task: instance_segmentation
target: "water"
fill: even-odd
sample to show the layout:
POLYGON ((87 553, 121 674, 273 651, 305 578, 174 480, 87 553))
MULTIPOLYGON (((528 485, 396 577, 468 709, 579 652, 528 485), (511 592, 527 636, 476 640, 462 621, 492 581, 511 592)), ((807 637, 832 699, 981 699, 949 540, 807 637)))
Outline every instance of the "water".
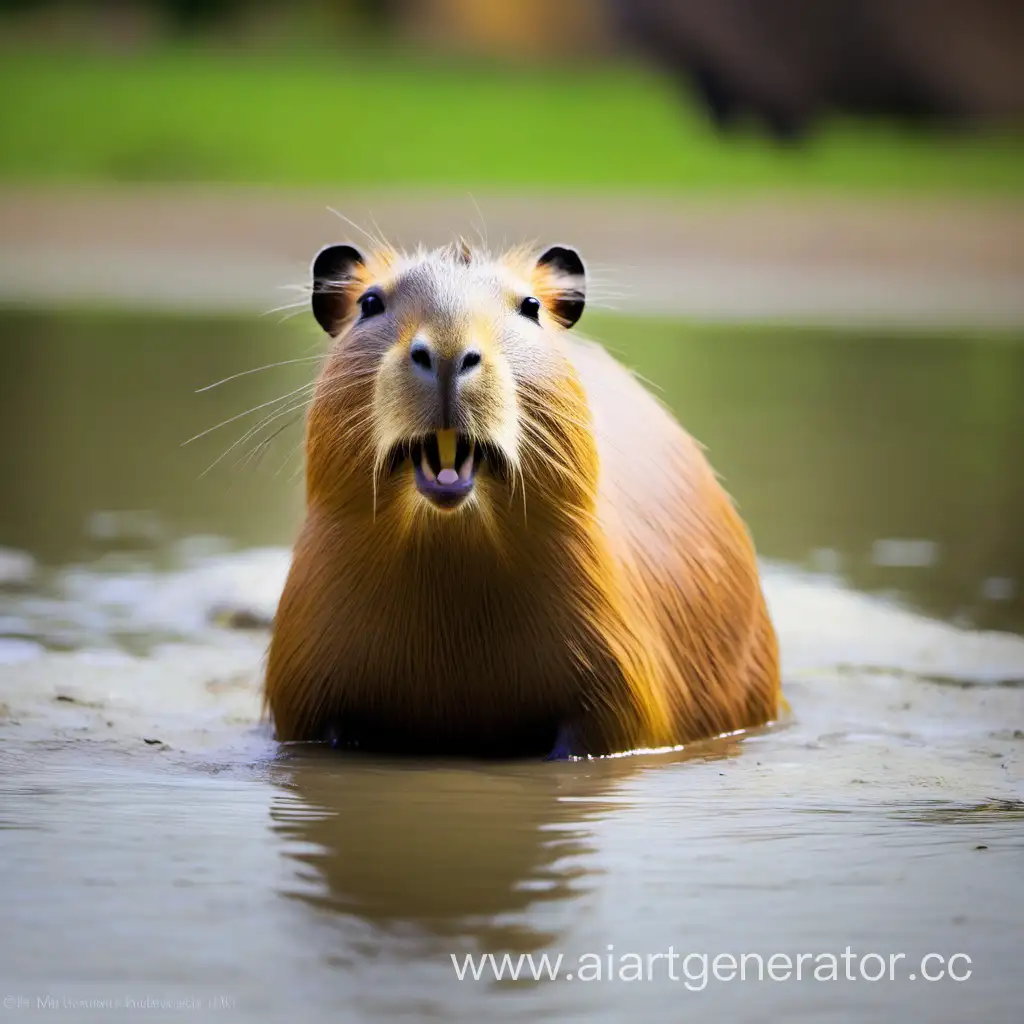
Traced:
POLYGON ((1024 440, 1022 339, 723 331, 596 320, 589 328, 657 384, 725 476, 766 558, 766 588, 782 642, 791 721, 762 735, 665 754, 566 764, 407 763, 344 757, 317 749, 276 747, 259 717, 258 674, 266 633, 256 627, 271 609, 301 510, 298 421, 255 458, 243 444, 201 475, 247 428, 244 419, 182 448, 183 439, 308 381, 315 363, 290 364, 195 395, 195 389, 242 370, 319 351, 309 324, 8 313, 0 318, 0 545, 31 551, 42 567, 30 588, 0 592, 0 986, 15 1015, 42 1014, 37 999, 78 1000, 78 1020, 149 1019, 161 999, 197 1007, 193 1019, 676 1020, 692 1015, 732 1020, 1017 1020, 1021 1000, 1019 891, 1024 835, 1024 639, 976 630, 1024 631, 1021 445, 1024 440), (893 980, 844 980, 814 979, 771 981, 702 979, 701 954, 841 956, 845 949, 897 960, 893 980), (450 957, 483 953, 564 956, 560 981, 458 981, 450 957), (927 953, 970 956, 970 979, 924 981, 919 961, 927 953), (653 980, 581 980, 580 956, 627 975, 638 954, 653 980))

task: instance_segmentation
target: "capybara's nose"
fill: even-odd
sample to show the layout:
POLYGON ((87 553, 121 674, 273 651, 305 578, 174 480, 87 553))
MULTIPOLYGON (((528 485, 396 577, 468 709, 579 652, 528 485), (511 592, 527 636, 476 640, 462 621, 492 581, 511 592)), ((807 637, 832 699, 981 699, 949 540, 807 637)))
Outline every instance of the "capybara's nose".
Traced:
POLYGON ((452 428, 459 418, 460 394, 460 382, 472 374, 482 361, 482 355, 479 349, 473 345, 465 345, 453 355, 441 355, 428 339, 420 337, 413 339, 409 349, 409 357, 414 373, 435 388, 440 404, 439 411, 441 428, 452 428))
POLYGON ((466 376, 479 366, 482 360, 482 355, 479 349, 472 345, 466 346, 453 358, 440 357, 434 350, 428 341, 422 338, 416 338, 409 347, 409 358, 415 370, 419 375, 447 386, 454 378, 466 376))

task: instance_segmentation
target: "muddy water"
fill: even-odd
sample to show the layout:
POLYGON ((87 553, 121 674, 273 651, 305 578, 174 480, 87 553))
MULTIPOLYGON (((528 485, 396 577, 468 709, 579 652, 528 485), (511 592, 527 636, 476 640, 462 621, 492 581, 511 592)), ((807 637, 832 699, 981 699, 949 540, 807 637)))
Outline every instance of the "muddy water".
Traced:
POLYGON ((258 667, 299 510, 295 423, 263 449, 241 444, 201 477, 252 421, 240 420, 183 449, 180 442, 207 427, 304 384, 314 363, 289 364, 197 395, 194 389, 255 365, 316 354, 317 336, 304 325, 9 314, 0 319, 0 545, 32 553, 37 569, 7 556, 0 612, 0 989, 11 1018, 44 1014, 50 998, 81 1020, 142 1019, 189 1009, 193 1019, 676 1020, 699 1014, 714 1019, 1017 1021, 1024 988, 1019 969, 1021 880, 1024 857, 1024 642, 1021 443, 1024 439, 1021 339, 705 333, 670 325, 649 328, 640 346, 630 325, 607 320, 590 328, 665 388, 664 396, 709 447, 766 555, 766 588, 782 642, 791 721, 763 735, 664 754, 555 765, 381 762, 275 745, 259 718, 258 667), (564 957, 559 981, 459 981, 450 957, 484 953, 564 957), (750 958, 740 981, 716 955, 805 959, 801 979, 774 980, 750 958), (954 956, 961 981, 923 979, 920 961, 928 953, 954 956))

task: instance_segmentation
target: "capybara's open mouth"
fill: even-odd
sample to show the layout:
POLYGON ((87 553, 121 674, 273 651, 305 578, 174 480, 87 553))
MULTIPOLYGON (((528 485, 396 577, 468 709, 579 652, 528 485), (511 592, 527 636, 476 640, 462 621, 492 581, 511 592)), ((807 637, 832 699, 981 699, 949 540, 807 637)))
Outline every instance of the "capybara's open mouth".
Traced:
POLYGON ((451 428, 398 444, 392 450, 389 460, 390 472, 397 472, 407 460, 412 464, 417 491, 440 509, 455 509, 472 493, 479 470, 486 464, 496 476, 504 478, 507 470, 506 460, 499 448, 486 442, 476 441, 451 428))

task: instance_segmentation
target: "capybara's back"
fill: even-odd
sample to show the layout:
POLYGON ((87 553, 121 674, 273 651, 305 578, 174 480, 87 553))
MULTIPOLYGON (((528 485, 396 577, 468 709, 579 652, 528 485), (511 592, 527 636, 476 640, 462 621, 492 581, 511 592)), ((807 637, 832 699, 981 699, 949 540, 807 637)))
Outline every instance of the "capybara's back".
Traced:
POLYGON ((777 715, 780 695, 777 642, 764 602, 753 545, 744 525, 699 446, 658 401, 602 347, 580 340, 571 349, 587 394, 599 454, 598 519, 618 567, 625 614, 654 663, 652 684, 671 711, 673 743, 767 723, 777 715))

